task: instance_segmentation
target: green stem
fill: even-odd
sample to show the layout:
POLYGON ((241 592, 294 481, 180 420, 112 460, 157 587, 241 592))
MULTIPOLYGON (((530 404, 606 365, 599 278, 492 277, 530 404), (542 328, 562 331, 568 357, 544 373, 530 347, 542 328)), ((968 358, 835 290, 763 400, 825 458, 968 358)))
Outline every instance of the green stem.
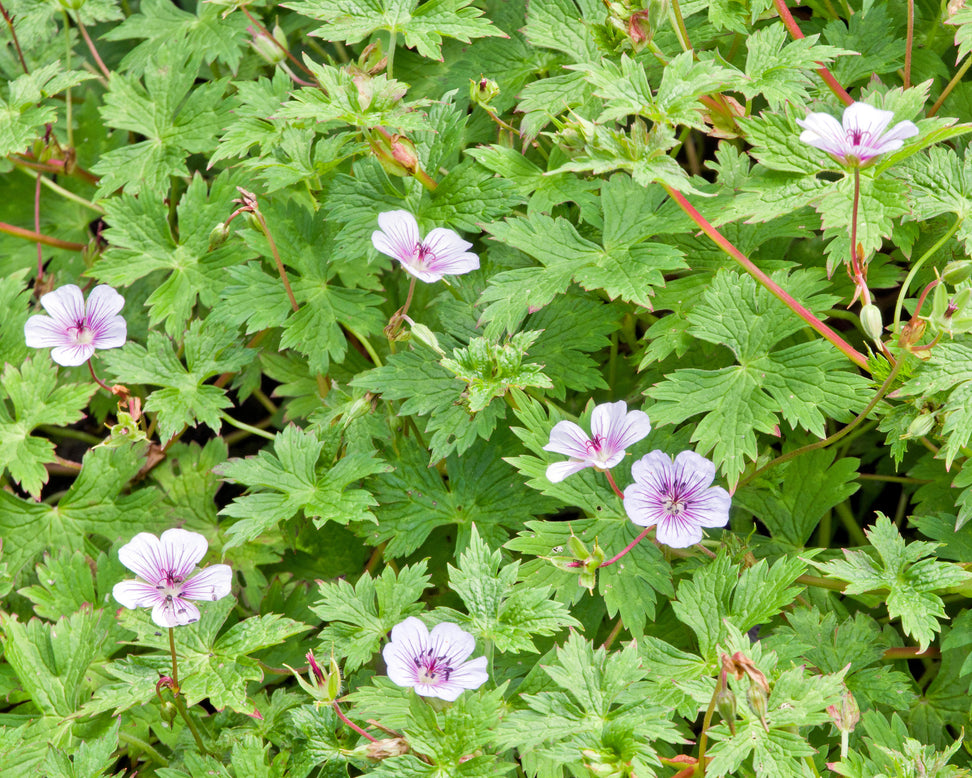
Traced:
POLYGON ((890 388, 900 369, 905 358, 901 357, 895 363, 889 374, 867 406, 846 426, 829 437, 814 442, 782 454, 756 470, 745 478, 740 480, 737 488, 741 487, 750 482, 759 474, 802 454, 816 449, 825 447, 842 439, 861 423, 885 395, 890 388))
POLYGON ((678 40, 684 51, 691 51, 692 48, 678 0, 672 0, 669 10, 674 20, 674 27, 678 40))
POLYGON ((852 539, 857 545, 864 546, 868 545, 868 541, 866 536, 857 521, 850 507, 849 503, 846 501, 834 506, 837 513, 852 539))
POLYGON ((912 54, 914 39, 914 0, 907 0, 907 27, 903 85, 904 89, 909 89, 911 85, 911 74, 912 54))
POLYGON ((192 734, 200 754, 213 756, 206 748, 197 727, 188 712, 179 694, 173 694, 173 703, 181 716, 186 723, 192 734))
POLYGON ((173 692, 174 696, 178 696, 179 683, 178 682, 178 672, 177 655, 174 638, 174 628, 169 626, 169 643, 172 662, 172 679, 174 687, 173 692))
POLYGON ((823 337, 835 346, 860 368, 867 369, 867 358, 855 349, 809 310, 795 299, 760 269, 702 216, 688 201, 682 194, 666 183, 660 182, 662 186, 669 195, 709 238, 746 270, 753 278, 794 312, 823 337))
POLYGON ((963 216, 958 216, 953 224, 943 236, 915 262, 903 282, 896 301, 891 332, 897 334, 904 302, 911 283, 923 264, 943 246, 957 231, 963 220, 963 216))
MULTIPOLYGON (((41 184, 47 188, 63 197, 80 205, 100 215, 104 215, 105 211, 102 207, 66 189, 45 176, 41 176, 41 184)), ((34 178, 34 174, 33 170, 22 164, 16 159, 11 159, 18 170, 32 179, 34 178)))
POLYGON ((838 592, 843 592, 847 585, 842 582, 832 579, 809 575, 801 575, 796 578, 796 582, 808 586, 812 586, 838 592))
POLYGON ((369 341, 355 329, 351 326, 345 325, 345 329, 353 336, 356 338, 368 354, 375 366, 382 367, 382 361, 369 341))
POLYGON ((268 440, 275 440, 275 435, 268 433, 262 429, 245 423, 235 419, 230 416, 224 411, 220 411, 219 416, 223 421, 238 429, 264 438, 268 440))
POLYGON ((972 64, 972 57, 967 57, 965 61, 946 86, 938 98, 928 112, 926 117, 933 117, 941 107, 947 97, 957 84, 961 82, 964 76, 972 64))
POLYGON ((168 760, 147 742, 135 736, 123 731, 119 731, 118 738, 120 742, 133 746, 138 750, 142 752, 153 761, 163 767, 168 767, 168 760))
POLYGON ((97 445, 102 443, 102 438, 80 430, 50 425, 40 425, 37 429, 46 435, 56 437, 78 440, 82 441, 91 445, 97 445))
POLYGON ((389 33, 388 49, 387 54, 386 75, 388 79, 393 79, 393 68, 397 43, 397 31, 392 29, 389 33))
MULTIPOLYGON (((65 91, 67 144, 69 148, 74 148, 73 128, 72 95, 70 86, 65 91)), ((65 71, 70 71, 71 67, 71 61, 72 47, 70 31, 70 21, 66 10, 62 12, 64 23, 65 49, 65 71)))
POLYGON ((717 696, 720 690, 720 684, 717 680, 717 683, 703 720, 702 729, 699 741, 699 754, 695 774, 700 778, 704 778, 706 770, 705 763, 705 755, 708 737, 707 734, 716 705, 717 696))
POLYGON ((623 629, 623 623, 620 617, 619 617, 613 627, 602 646, 604 650, 609 650, 623 629))

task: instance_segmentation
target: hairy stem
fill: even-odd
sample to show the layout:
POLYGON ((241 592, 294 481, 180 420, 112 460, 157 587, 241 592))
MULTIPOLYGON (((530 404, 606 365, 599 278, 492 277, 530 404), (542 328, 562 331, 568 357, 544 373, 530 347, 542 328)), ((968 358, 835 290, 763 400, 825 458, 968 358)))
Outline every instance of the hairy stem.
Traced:
POLYGON ((662 183, 663 187, 669 195, 702 230, 706 235, 739 264, 757 281, 801 318, 812 328, 835 346, 860 368, 867 369, 867 359, 804 306, 795 299, 760 269, 702 216, 688 201, 683 195, 668 184, 662 183))
POLYGON ((929 110, 926 115, 930 117, 934 116, 941 107, 947 97, 957 84, 961 82, 965 74, 972 65, 972 57, 967 57, 965 61, 946 86, 938 98, 929 110))
POLYGON ((656 525, 651 525, 645 529, 621 551, 617 554, 599 565, 602 568, 613 564, 623 557, 635 547, 648 535, 650 531, 654 529, 656 525))
POLYGON ((340 720, 350 728, 373 743, 378 740, 347 718, 341 710, 337 700, 332 703, 333 709, 340 720))
POLYGON ((13 23, 13 19, 1 2, 0 5, 0 11, 8 27, 21 66, 25 74, 29 74, 29 70, 24 57, 13 23))
POLYGON ((58 248, 76 251, 81 251, 85 249, 85 245, 83 244, 62 240, 12 225, 0 221, 0 233, 4 233, 25 239, 34 242, 58 248))

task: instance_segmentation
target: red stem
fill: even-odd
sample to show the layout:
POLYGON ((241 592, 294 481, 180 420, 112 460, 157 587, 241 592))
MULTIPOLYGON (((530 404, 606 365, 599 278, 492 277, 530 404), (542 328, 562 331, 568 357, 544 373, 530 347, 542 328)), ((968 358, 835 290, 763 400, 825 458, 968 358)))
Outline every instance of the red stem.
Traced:
MULTIPOLYGON (((817 63, 820 67, 816 71, 834 94, 846 105, 852 104, 854 100, 840 84, 826 66, 821 63, 817 63)), ((786 4, 785 0, 773 0, 782 22, 793 39, 801 39, 805 37, 795 21, 786 4)))
MULTIPOLYGON (((101 380, 95 373, 91 359, 89 358, 87 362, 89 369, 89 371, 94 381, 102 388, 112 394, 113 394, 111 387, 101 380)), ((175 664, 175 655, 173 652, 173 677, 177 679, 177 672, 175 664)))
POLYGON ((620 552, 608 560, 601 563, 600 567, 606 567, 616 562, 632 550, 636 546, 647 536, 649 532, 655 528, 655 525, 651 525, 643 530, 639 535, 620 552))
POLYGON ((336 700, 332 705, 332 706, 340 720, 353 730, 373 743, 377 742, 377 739, 355 724, 343 714, 336 700))
POLYGON ((80 14, 78 14, 75 21, 94 59, 105 79, 110 81, 111 77, 111 73, 105 65, 87 31, 80 18, 80 14))
POLYGON ((702 216, 687 200, 682 194, 667 184, 660 183, 669 195, 701 229, 708 237, 747 271, 750 275, 801 318, 812 328, 841 351, 853 362, 863 369, 867 368, 867 358, 855 349, 809 310, 795 299, 761 270, 702 216))
POLYGON ((17 164, 30 169, 60 175, 75 175, 93 184, 98 184, 100 180, 99 177, 76 165, 69 170, 62 159, 50 159, 46 163, 42 163, 30 160, 29 155, 15 155, 13 160, 17 164))
POLYGON ((610 470, 604 470, 605 474, 611 486, 615 493, 619 498, 623 500, 624 496, 623 492, 619 489, 616 483, 610 470))
POLYGON ((14 46, 20 63, 25 74, 29 74, 29 70, 27 65, 13 25, 13 19, 5 8, 0 2, 0 11, 9 28, 14 46))
POLYGON ((87 247, 83 244, 65 241, 9 224, 4 222, 0 222, 0 232, 23 238, 30 241, 58 248, 77 251, 82 251, 87 247))
MULTIPOLYGON (((34 214, 34 225, 36 234, 40 234, 40 208, 41 186, 41 174, 39 171, 36 176, 34 214)), ((43 280, 43 253, 42 244, 39 240, 37 243, 37 277, 36 284, 39 288, 43 280)))

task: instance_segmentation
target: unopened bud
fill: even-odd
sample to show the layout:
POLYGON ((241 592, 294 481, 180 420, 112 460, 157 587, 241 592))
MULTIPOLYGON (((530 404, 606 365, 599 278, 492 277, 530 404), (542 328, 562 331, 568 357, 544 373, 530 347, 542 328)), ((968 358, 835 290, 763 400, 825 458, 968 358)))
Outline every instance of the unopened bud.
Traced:
POLYGON ((875 304, 867 304, 862 307, 860 314, 860 320, 864 333, 873 340, 880 344, 884 329, 882 315, 880 310, 875 304))
POLYGON ((210 232, 209 239, 208 250, 213 251, 224 243, 228 238, 231 233, 229 226, 225 223, 220 223, 210 232))
POLYGON ((941 274, 942 280, 953 286, 965 281, 972 277, 972 260, 965 259, 963 260, 958 260, 947 263, 941 274))
POLYGON ((569 549, 576 559, 582 562, 586 561, 589 555, 589 551, 584 543, 572 533, 568 539, 567 544, 569 549))
POLYGON ((723 720, 734 730, 737 711, 737 703, 735 695, 728 686, 723 685, 716 694, 716 708, 723 720))
POLYGON ((766 692, 756 683, 751 683, 747 693, 747 702, 750 708, 759 718, 764 728, 768 730, 766 719, 768 696, 766 692))
POLYGON ((252 27, 248 28, 252 37, 250 44, 259 56, 271 65, 279 64, 287 58, 286 53, 288 42, 285 34, 280 25, 276 23, 272 35, 272 39, 263 32, 252 27))
POLYGON ((286 665, 291 670, 302 689, 314 697, 318 704, 331 704, 340 696, 342 683, 340 669, 332 655, 329 666, 329 672, 325 673, 317 662, 312 652, 308 652, 306 656, 308 663, 308 681, 304 679, 300 673, 286 665))
POLYGON ((172 724, 178 713, 178 708, 171 702, 165 701, 160 704, 160 717, 168 724, 172 724))
POLYGON ((827 707, 826 710, 831 717, 838 730, 842 732, 852 732, 855 728, 860 719, 860 710, 855 698, 850 691, 845 688, 839 706, 832 705, 827 707))
POLYGON ((419 161, 414 144, 406 137, 396 134, 388 138, 380 135, 372 144, 372 148, 381 166, 388 174, 400 177, 413 175, 417 171, 419 161))
POLYGON ((596 571, 585 570, 578 577, 578 585, 587 589, 589 593, 593 593, 594 588, 596 585, 597 578, 596 571))
POLYGON ((913 419, 902 437, 906 439, 919 438, 925 436, 933 429, 936 419, 935 414, 931 413, 922 413, 913 419))
POLYGON ((498 85, 494 80, 483 77, 477 80, 475 79, 470 79, 470 98, 473 103, 485 107, 489 106, 490 102, 500 93, 500 89, 498 85))
POLYGON ((405 739, 400 737, 394 737, 372 741, 367 744, 365 753, 368 759, 375 761, 381 761, 388 758, 403 755, 409 753, 410 749, 409 745, 405 739))

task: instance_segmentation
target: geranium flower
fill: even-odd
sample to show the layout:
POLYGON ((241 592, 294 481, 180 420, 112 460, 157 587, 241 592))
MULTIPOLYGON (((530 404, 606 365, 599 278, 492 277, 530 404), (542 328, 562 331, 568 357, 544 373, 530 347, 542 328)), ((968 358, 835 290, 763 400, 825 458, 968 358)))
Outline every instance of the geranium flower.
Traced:
POLYGON ((472 245, 452 230, 444 228, 434 228, 422 241, 416 219, 409 211, 401 210, 381 213, 378 217, 379 229, 372 234, 373 245, 378 251, 400 261, 405 271, 426 283, 436 282, 446 275, 458 275, 467 273, 480 268, 478 255, 467 251, 472 245))
POLYGON ((436 697, 449 701, 455 701, 463 690, 479 688, 488 678, 486 657, 466 661, 476 645, 474 637, 453 623, 443 622, 434 627, 430 633, 422 621, 410 616, 391 630, 391 640, 384 648, 382 654, 386 664, 388 677, 399 686, 414 688, 419 695, 436 697))
POLYGON ((855 102, 844 110, 841 123, 827 113, 809 113, 805 119, 797 119, 797 123, 804 129, 800 136, 800 140, 833 155, 840 162, 853 166, 862 165, 882 154, 901 148, 905 139, 915 136, 919 131, 916 125, 910 121, 901 121, 889 130, 888 126, 895 114, 861 102, 855 102))
POLYGON ((201 612, 190 600, 217 600, 231 593, 232 571, 228 565, 216 564, 204 569, 193 577, 189 577, 207 551, 208 543, 203 535, 182 529, 168 529, 159 538, 149 533, 140 533, 119 549, 119 559, 125 567, 137 574, 141 580, 120 582, 113 587, 113 597, 125 608, 152 607, 152 619, 159 626, 169 628, 198 621, 201 612))
POLYGON ((62 366, 75 366, 83 364, 99 349, 117 348, 125 344, 127 333, 126 320, 118 314, 125 302, 123 297, 108 285, 96 286, 89 295, 86 303, 79 287, 70 283, 40 297, 40 302, 49 315, 35 315, 30 317, 24 327, 26 345, 33 348, 52 347, 51 358, 62 366))
POLYGON ((640 410, 628 411, 625 401, 597 405, 592 412, 590 437, 579 425, 569 421, 560 421, 551 430, 550 441, 543 449, 572 457, 568 461, 551 464, 546 471, 546 476, 552 483, 560 482, 570 475, 588 467, 593 467, 599 470, 608 470, 622 461, 626 449, 649 434, 651 427, 648 415, 640 410))
POLYGON ((633 464, 631 474, 634 482, 625 489, 623 503, 628 516, 635 524, 645 527, 656 525, 656 540, 673 548, 685 548, 701 541, 704 527, 721 527, 728 523, 731 498, 725 489, 711 484, 715 476, 715 467, 711 461, 692 451, 683 451, 673 460, 659 449, 649 453, 633 464))

